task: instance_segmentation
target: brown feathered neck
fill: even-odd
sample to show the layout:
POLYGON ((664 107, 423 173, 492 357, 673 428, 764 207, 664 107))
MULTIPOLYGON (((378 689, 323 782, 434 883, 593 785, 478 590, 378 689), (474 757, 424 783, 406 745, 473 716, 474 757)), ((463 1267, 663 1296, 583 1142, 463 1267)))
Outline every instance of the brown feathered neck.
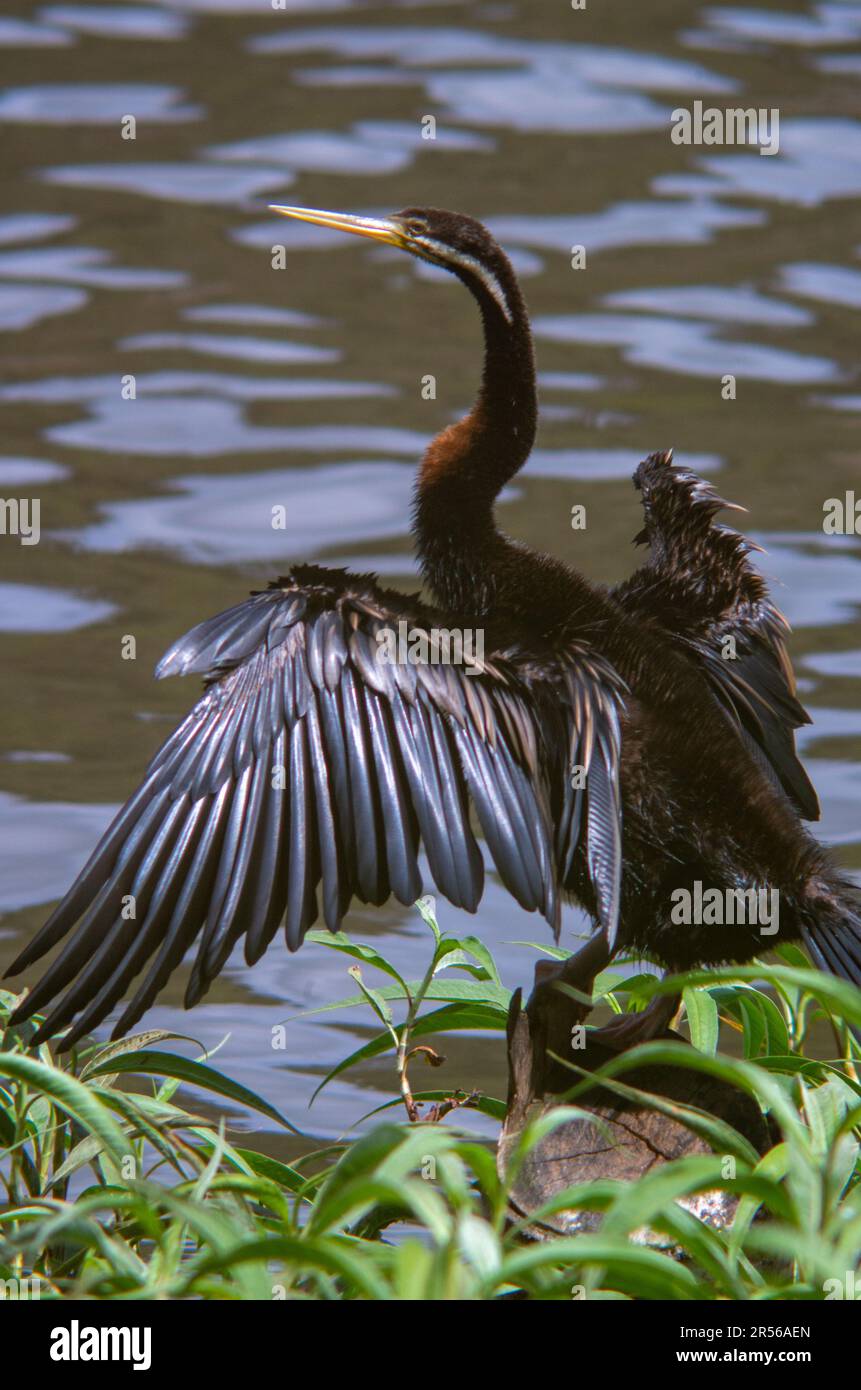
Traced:
POLYGON ((413 529, 424 579, 439 601, 457 609, 467 605, 471 587, 482 586, 497 530, 493 513, 495 497, 527 460, 535 438, 537 415, 535 372, 531 332, 526 307, 512 266, 497 247, 492 266, 455 270, 479 304, 484 328, 484 362, 481 386, 472 409, 463 419, 441 431, 430 443, 421 464, 416 485, 413 529))

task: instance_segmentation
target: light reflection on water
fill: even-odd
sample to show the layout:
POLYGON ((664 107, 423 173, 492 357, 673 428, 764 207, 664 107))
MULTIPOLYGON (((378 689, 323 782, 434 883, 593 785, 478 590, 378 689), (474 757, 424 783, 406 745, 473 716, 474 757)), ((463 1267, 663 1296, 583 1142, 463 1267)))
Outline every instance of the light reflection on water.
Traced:
MULTIPOLYGON (((858 485, 861 129, 850 79, 861 70, 861 5, 818 3, 796 12, 680 1, 668 15, 616 0, 574 14, 562 6, 478 6, 294 0, 277 16, 263 0, 175 0, 171 7, 20 2, 16 18, 0 17, 0 45, 17 62, 0 104, 9 169, 0 233, 1 489, 42 500, 40 546, 0 545, 0 621, 6 658, 0 667, 0 906, 4 956, 42 921, 164 734, 197 694, 195 682, 152 684, 147 672, 175 636, 301 557, 378 569, 391 583, 416 583, 407 535, 414 459, 473 390, 479 344, 474 312, 457 285, 421 265, 323 230, 272 218, 265 204, 278 199, 378 213, 425 201, 481 215, 511 251, 535 319, 544 415, 537 449, 499 511, 506 529, 612 583, 631 570, 639 504, 628 480, 643 453, 675 443, 680 461, 719 476, 723 494, 750 507, 749 529, 768 552, 757 559, 796 631, 792 647, 815 722, 799 738, 823 803, 822 830, 850 869, 861 867, 860 541, 821 534, 823 500, 858 485), (697 101, 781 108, 779 156, 672 145, 670 111, 697 101), (587 505, 588 527, 572 541, 571 504, 587 505), (120 638, 134 633, 140 660, 119 662, 120 638), (737 373, 737 400, 721 400, 720 378, 737 373), (119 119, 137 117, 138 140, 120 140, 119 119), (270 272, 274 245, 287 248, 286 271, 270 272), (587 247, 586 270, 571 269, 572 247, 587 247), (436 377, 435 401, 419 392, 426 372, 436 377), (271 526, 274 505, 286 506, 285 529, 271 526), (131 373, 137 398, 123 399, 120 381, 131 373)), ((298 1123, 318 1076, 369 1033, 361 1009, 289 1022, 287 1054, 271 1051, 271 1025, 352 992, 342 958, 313 945, 292 958, 277 946, 251 971, 237 957, 201 1009, 182 1015, 180 980, 146 1018, 213 1043, 232 1034, 218 1059, 230 1074, 268 1095, 298 1123)), ((441 907, 445 926, 462 933, 477 928, 499 956, 506 984, 528 983, 534 957, 513 940, 548 940, 541 922, 520 912, 491 876, 477 922, 441 907)), ((393 1092, 381 1061, 324 1091, 309 1124, 332 1137, 393 1092)), ((350 929, 383 945, 409 977, 424 970, 428 936, 414 913, 392 906, 353 914, 350 929)), ((453 1044, 444 1084, 503 1087, 499 1042, 480 1038, 453 1044)), ((565 940, 584 923, 570 910, 565 940)))
POLYGON ((861 5, 842 2, 814 4, 810 14, 787 14, 759 8, 734 6, 707 6, 702 16, 710 30, 734 40, 745 40, 772 45, 798 45, 803 47, 846 43, 861 40, 861 5))
POLYGON ((411 498, 412 470, 402 465, 376 462, 346 464, 342 462, 311 469, 286 469, 212 477, 197 475, 178 478, 170 485, 182 494, 104 505, 104 521, 68 537, 96 552, 119 551, 145 546, 167 547, 191 562, 212 564, 265 561, 274 565, 315 555, 333 546, 376 538, 402 536, 411 498), (285 510, 284 526, 274 530, 272 520, 274 508, 285 510))
POLYGON ((76 218, 69 216, 20 213, 0 217, 0 245, 22 241, 38 241, 72 229, 76 224, 76 218))
POLYGON ((717 329, 715 321, 682 319, 661 315, 639 316, 615 314, 542 316, 534 321, 536 337, 553 341, 616 345, 621 349, 626 362, 663 371, 701 376, 717 380, 727 372, 743 378, 787 384, 820 384, 841 379, 838 366, 827 358, 796 352, 790 349, 728 339, 717 329))
POLYGON ((153 84, 106 84, 69 83, 6 89, 0 96, 0 122, 31 124, 65 124, 80 122, 87 125, 118 125, 130 112, 141 122, 181 122, 199 120, 204 113, 200 107, 183 103, 182 93, 171 87, 153 84))
POLYGON ((721 206, 698 192, 694 198, 669 204, 661 201, 621 201, 599 212, 581 214, 494 216, 487 219, 494 233, 505 242, 511 241, 568 254, 570 247, 583 244, 593 251, 640 246, 685 245, 711 241, 720 229, 760 226, 767 220, 761 211, 721 206))
POLYGON ((5 485, 9 483, 18 486, 22 484, 53 482, 61 480, 69 476, 71 471, 63 466, 46 460, 6 457, 0 456, 0 484, 5 485))
MULTIPOLYGON (((349 134, 327 131, 310 131, 262 136, 253 139, 210 148, 206 153, 213 159, 229 162, 283 165, 293 170, 376 176, 400 172, 409 167, 418 152, 427 146, 419 126, 405 122, 358 122, 349 134)), ((492 152, 495 146, 491 140, 467 132, 443 128, 434 140, 434 149, 468 152, 492 152)))
POLYGON ((287 171, 270 168, 251 168, 221 164, 202 165, 190 162, 136 163, 132 165, 97 164, 64 166, 44 170, 42 176, 47 183, 64 187, 112 191, 174 202, 234 206, 265 192, 283 189, 294 181, 287 171))
POLYGON ((348 64, 326 68, 314 67, 299 73, 301 81, 315 85, 355 86, 399 83, 424 85, 426 96, 452 118, 481 126, 511 126, 519 131, 618 132, 662 127, 666 120, 663 105, 643 93, 664 91, 731 92, 736 84, 698 64, 653 53, 568 42, 559 36, 552 42, 523 41, 477 30, 340 26, 336 28, 269 34, 253 40, 250 46, 254 53, 277 55, 325 52, 332 58, 355 60, 389 59, 391 66, 348 64), (446 66, 465 70, 447 72, 446 66))
POLYGON ((765 554, 753 558, 772 586, 775 600, 793 626, 817 628, 849 622, 857 624, 861 602, 861 544, 851 538, 824 536, 820 534, 801 535, 772 533, 752 534, 752 538, 764 547, 765 554))
POLYGON ((861 196, 861 122, 853 119, 801 118, 791 117, 780 122, 780 155, 763 157, 758 153, 703 155, 695 162, 707 175, 668 175, 654 180, 654 192, 671 195, 703 193, 714 196, 744 196, 809 207, 816 206, 829 199, 861 196))
POLYGON ((58 4, 43 7, 39 12, 44 23, 56 25, 86 35, 132 39, 167 40, 183 37, 188 31, 188 23, 181 16, 156 8, 147 8, 141 5, 117 6, 58 4))
POLYGON ((861 309, 861 270, 847 267, 813 263, 792 264, 782 267, 780 272, 782 286, 789 292, 796 295, 849 308, 861 309))
POLYGON ((89 296, 82 290, 65 287, 56 288, 30 283, 17 283, 10 285, 0 285, 0 331, 17 331, 27 329, 55 316, 71 313, 87 305, 89 296))
POLYGON ((121 340, 119 347, 130 352, 155 350, 160 351, 180 351, 209 356, 276 365, 328 363, 338 360, 338 351, 280 339, 265 339, 246 336, 191 333, 154 333, 135 335, 121 340))
POLYGON ((103 600, 89 599, 60 589, 5 582, 0 584, 0 632, 10 633, 21 632, 34 633, 67 632, 102 621, 113 614, 115 605, 103 600))
POLYGON ((41 248, 0 252, 0 278, 13 280, 30 279, 44 283, 61 282, 109 289, 132 290, 149 290, 174 288, 185 283, 186 277, 179 272, 163 270, 112 266, 110 254, 98 248, 81 247, 41 248))
POLYGON ((270 428, 245 423, 241 409, 230 401, 201 397, 191 399, 168 397, 137 399, 133 413, 125 400, 98 400, 92 403, 92 419, 50 428, 44 435, 52 443, 75 449, 113 450, 119 448, 133 455, 208 457, 237 453, 276 453, 285 451, 326 452, 335 450, 370 451, 413 458, 424 449, 427 438, 413 431, 388 427, 317 426, 270 428))

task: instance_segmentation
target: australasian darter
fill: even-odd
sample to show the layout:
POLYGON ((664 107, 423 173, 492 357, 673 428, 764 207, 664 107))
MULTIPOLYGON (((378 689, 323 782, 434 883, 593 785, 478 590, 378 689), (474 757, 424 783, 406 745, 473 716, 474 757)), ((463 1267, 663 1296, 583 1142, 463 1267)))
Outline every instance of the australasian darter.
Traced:
MULTIPOLYGON (((561 899, 570 896, 591 915, 596 931, 585 947, 562 966, 545 966, 530 1007, 536 1008, 557 979, 588 992, 595 974, 621 949, 645 954, 671 971, 705 963, 746 961, 778 941, 802 940, 817 965, 861 984, 859 897, 800 821, 818 818, 817 796, 795 754, 794 730, 805 721, 784 644, 784 625, 739 535, 714 520, 724 501, 667 453, 651 454, 634 474, 645 512, 643 565, 617 588, 600 588, 554 557, 529 549, 498 529, 493 501, 529 457, 536 429, 536 385, 528 314, 510 262, 483 225, 467 216, 425 207, 381 219, 279 207, 284 214, 393 245, 457 275, 477 301, 485 330, 482 388, 469 415, 431 441, 416 483, 413 533, 429 601, 381 587, 375 577, 304 564, 235 607, 196 626, 168 650, 156 675, 202 674, 206 692, 150 763, 140 787, 117 816, 69 892, 8 973, 17 974, 66 937, 65 946, 13 1016, 17 1023, 47 1008, 39 1040, 70 1024, 66 1048, 100 1022, 140 979, 113 1031, 122 1035, 143 1014, 185 954, 195 947, 185 1006, 199 1001, 242 937, 247 962, 257 961, 282 925, 291 951, 319 919, 336 931, 352 901, 413 903, 421 894, 420 849, 436 889, 456 906, 474 913, 482 896, 485 866, 471 823, 473 810, 501 880, 522 908, 541 913, 558 933, 561 899), (777 889, 780 933, 764 939, 755 923, 680 925, 671 919, 672 894, 699 884, 726 890, 777 889), (480 669, 380 659, 380 635, 405 623, 411 631, 480 630, 485 638, 480 669), (135 917, 120 909, 131 894, 135 917)), ((616 1028, 618 1042, 662 1031, 676 1001, 660 999, 616 1028)))

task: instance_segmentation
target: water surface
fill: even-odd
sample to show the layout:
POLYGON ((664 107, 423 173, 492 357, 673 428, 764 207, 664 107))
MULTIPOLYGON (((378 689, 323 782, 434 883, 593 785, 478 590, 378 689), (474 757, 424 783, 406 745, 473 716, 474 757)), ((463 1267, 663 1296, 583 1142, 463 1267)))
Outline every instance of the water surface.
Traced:
MULTIPOLYGON (((0 224, 0 482, 4 495, 41 499, 41 544, 0 537, 0 946, 7 959, 45 917, 159 743, 197 694, 194 681, 152 682, 152 666, 177 635, 301 558, 376 567, 392 582, 415 583, 408 533, 411 471, 427 439, 470 403, 481 345, 475 311, 459 285, 393 253, 269 215, 271 199, 366 212, 426 203, 464 209, 486 220, 514 257, 535 318, 544 415, 537 451, 499 509, 507 529, 611 583, 630 571, 640 517, 629 475, 646 451, 669 446, 751 511, 746 524, 767 552, 760 561, 795 628, 791 649, 814 721, 801 743, 824 807, 822 828, 848 870, 861 870, 861 547, 857 538, 822 535, 823 501, 861 486, 859 463, 861 264, 861 5, 701 5, 688 0, 602 0, 579 12, 544 0, 498 5, 295 1, 276 14, 266 0, 187 0, 171 4, 19 4, 0 24, 8 84, 0 93, 6 201, 0 224), (671 111, 694 102, 780 108, 781 154, 678 146, 669 139, 671 111), (587 506, 587 530, 570 531, 572 505, 587 506), (586 269, 571 269, 571 247, 586 247, 586 269), (420 394, 427 372, 438 379, 434 402, 420 394), (736 375, 736 399, 722 399, 721 379, 736 375), (136 637, 137 660, 121 659, 126 635, 136 637), (286 528, 272 529, 272 506, 286 507, 286 528), (122 139, 121 120, 135 116, 136 140, 122 139), (272 269, 274 243, 285 246, 285 269, 272 269)), ((332 1085, 309 1114, 305 1106, 318 1077, 371 1031, 361 1010, 297 1017, 354 991, 343 958, 312 944, 293 957, 276 944, 252 971, 235 961, 192 1015, 181 1013, 182 971, 146 1019, 222 1046, 218 1063, 318 1137, 335 1137, 394 1091, 388 1062, 374 1062, 332 1085), (289 1018, 286 1051, 272 1050, 272 1027, 289 1018)), ((492 877, 477 921, 440 905, 445 927, 479 932, 497 953, 507 984, 529 983, 535 953, 515 942, 548 940, 543 925, 518 910, 492 877)), ((381 944, 409 977, 424 971, 429 939, 415 913, 393 906, 352 914, 350 932, 381 944)), ((435 1084, 503 1090, 498 1039, 455 1040, 435 1084)), ((565 941, 584 925, 573 910, 565 916, 565 941)), ((264 1142, 285 1153, 292 1143, 269 1130, 264 1142)))

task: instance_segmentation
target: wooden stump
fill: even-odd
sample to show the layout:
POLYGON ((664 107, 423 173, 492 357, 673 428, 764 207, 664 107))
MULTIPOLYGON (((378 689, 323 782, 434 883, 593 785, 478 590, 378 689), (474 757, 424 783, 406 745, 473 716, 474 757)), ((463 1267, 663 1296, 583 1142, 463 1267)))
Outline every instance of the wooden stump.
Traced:
MULTIPOLYGON (((660 1164, 682 1156, 711 1153, 710 1147, 683 1124, 640 1101, 623 1098, 598 1084, 576 1097, 576 1108, 589 1112, 595 1120, 578 1119, 560 1125, 532 1149, 514 1180, 510 1201, 517 1218, 526 1217, 565 1188, 595 1179, 635 1182, 660 1164)), ((509 1089, 507 1111, 498 1147, 498 1167, 504 1173, 519 1135, 526 1123, 559 1105, 561 1095, 583 1079, 540 1050, 547 1030, 521 1010, 519 990, 512 1001, 508 1031, 509 1089)), ((774 1142, 757 1104, 747 1094, 721 1080, 682 1068, 650 1065, 625 1073, 624 1084, 672 1101, 694 1106, 730 1123, 762 1154, 774 1142)), ((685 1208, 719 1230, 732 1221, 738 1199, 715 1190, 680 1201, 685 1208)), ((585 1211, 563 1212, 529 1231, 536 1238, 595 1230, 600 1225, 601 1213, 585 1211)), ((592 1040, 588 1031, 586 1046, 573 1055, 578 1067, 592 1073, 619 1053, 592 1040)), ((654 1233, 641 1233, 645 1244, 672 1245, 654 1233)), ((585 1011, 572 1004, 572 1022, 581 1022, 585 1011)), ((686 1041, 669 1029, 663 1037, 676 1042, 686 1041)))

